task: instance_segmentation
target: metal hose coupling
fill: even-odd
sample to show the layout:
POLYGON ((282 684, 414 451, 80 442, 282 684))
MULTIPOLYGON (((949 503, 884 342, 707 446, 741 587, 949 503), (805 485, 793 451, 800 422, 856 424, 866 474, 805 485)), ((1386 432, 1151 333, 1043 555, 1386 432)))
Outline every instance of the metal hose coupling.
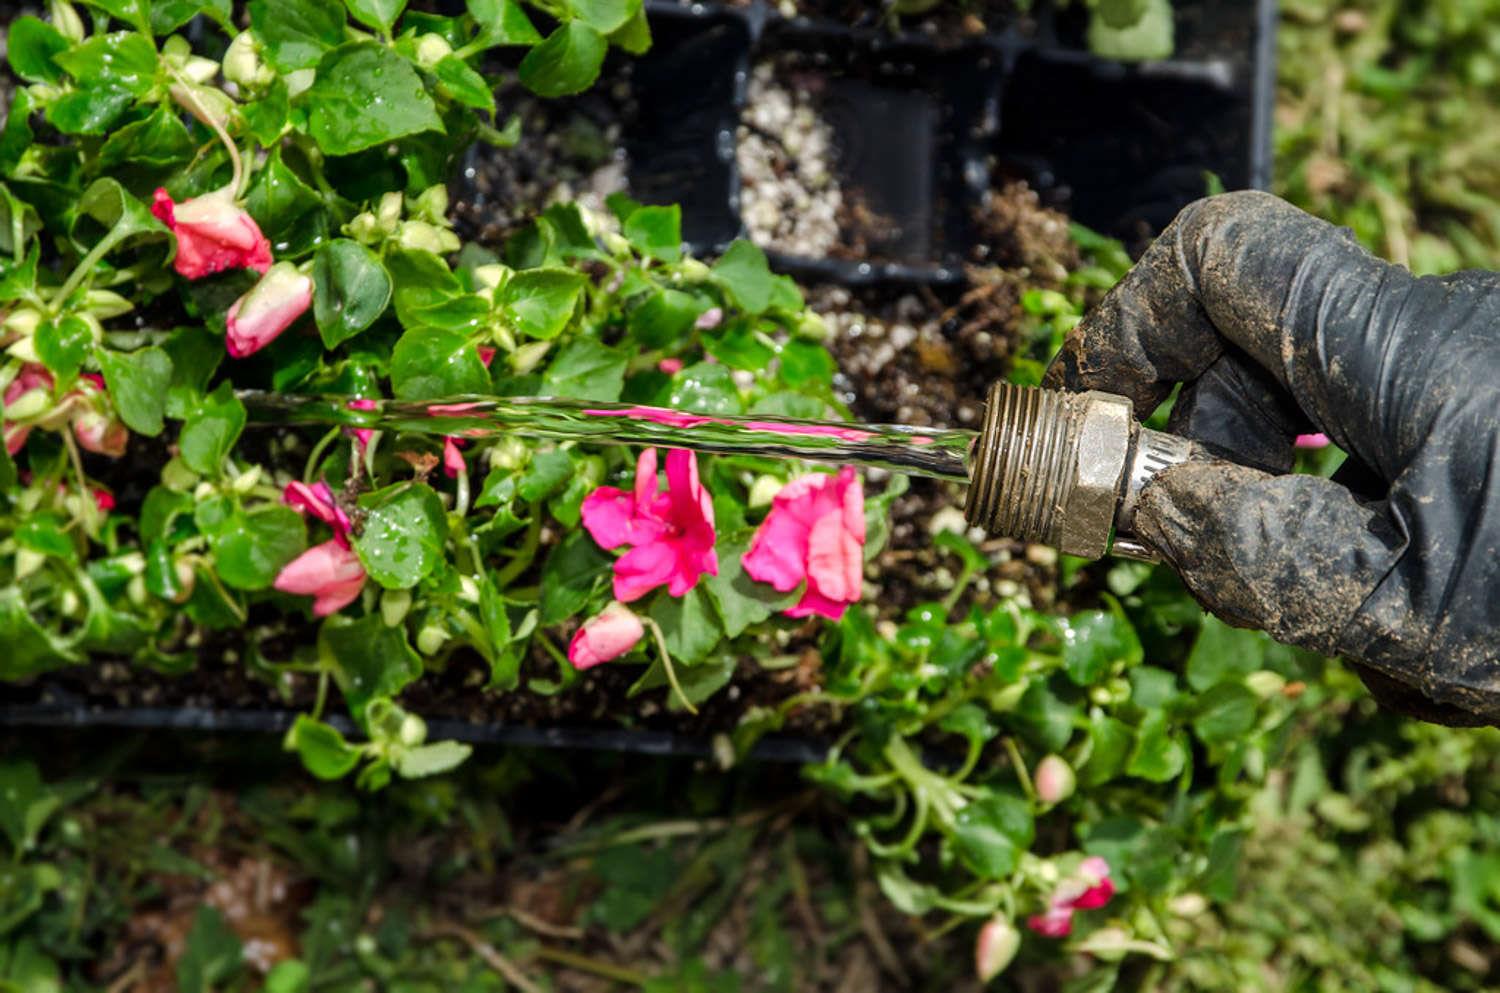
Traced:
POLYGON ((1153 475, 1169 466, 1187 461, 1196 447, 1186 440, 1137 425, 1129 398, 1095 391, 1075 393, 998 382, 990 389, 983 428, 970 453, 970 484, 965 509, 966 521, 996 535, 1053 546, 1069 554, 1097 560, 1107 553, 1155 562, 1156 552, 1131 533, 1140 492, 1153 475))

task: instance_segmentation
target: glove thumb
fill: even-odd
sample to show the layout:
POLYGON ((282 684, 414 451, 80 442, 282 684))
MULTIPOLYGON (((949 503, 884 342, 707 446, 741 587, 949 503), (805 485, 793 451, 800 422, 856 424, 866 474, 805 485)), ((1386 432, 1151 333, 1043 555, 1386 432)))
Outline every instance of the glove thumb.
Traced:
POLYGON ((1328 655, 1339 654, 1342 632, 1378 583, 1388 574, 1404 543, 1379 503, 1364 503, 1330 480, 1306 475, 1273 475, 1222 461, 1182 463, 1160 472, 1144 489, 1134 525, 1140 537, 1154 545, 1177 571, 1195 598, 1209 611, 1234 626, 1263 629, 1276 640, 1328 655))

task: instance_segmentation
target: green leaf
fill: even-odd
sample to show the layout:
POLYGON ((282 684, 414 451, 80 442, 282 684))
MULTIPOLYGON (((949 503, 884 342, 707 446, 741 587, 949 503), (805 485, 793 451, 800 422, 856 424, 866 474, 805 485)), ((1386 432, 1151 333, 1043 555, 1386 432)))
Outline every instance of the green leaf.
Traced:
POLYGON ((704 351, 732 369, 760 371, 767 369, 775 355, 771 347, 757 337, 751 323, 745 320, 733 321, 716 336, 705 334, 702 339, 704 351))
POLYGON ((176 968, 179 993, 211 993, 217 987, 234 977, 241 969, 243 962, 243 951, 241 942, 234 930, 230 928, 216 909, 206 904, 199 907, 176 968))
POLYGON ((347 155, 420 132, 445 130, 432 100, 411 64, 389 49, 375 42, 354 42, 328 52, 318 64, 316 81, 306 94, 309 131, 327 155, 347 155))
POLYGON ((268 589, 282 568, 305 550, 306 532, 301 516, 289 507, 264 505, 246 512, 237 508, 210 527, 204 527, 200 506, 199 525, 208 537, 215 556, 216 571, 225 584, 231 588, 250 591, 268 589))
POLYGON ((1113 613, 1095 610, 1080 612, 1059 621, 1062 628, 1064 669, 1069 679, 1079 686, 1093 685, 1109 674, 1116 663, 1128 666, 1138 664, 1142 658, 1142 649, 1134 630, 1127 620, 1113 613))
POLYGON ((246 423, 246 411, 243 404, 234 393, 231 382, 225 381, 211 394, 203 399, 186 420, 179 439, 179 447, 183 460, 190 468, 204 476, 215 477, 220 475, 224 461, 231 451, 246 423))
POLYGON ((107 246, 102 251, 107 254, 115 249, 157 240, 176 246, 170 230, 151 214, 148 208, 114 179, 106 177, 94 181, 82 195, 69 233, 81 242, 107 246), (102 229, 103 234, 92 238, 94 225, 102 229))
POLYGON ((1166 59, 1172 56, 1174 48, 1174 19, 1171 0, 1105 0, 1091 15, 1088 31, 1088 45, 1098 56, 1125 61, 1166 59), (1114 11, 1114 17, 1109 16, 1106 11, 1114 11))
POLYGON ((608 41, 598 30, 581 21, 573 20, 560 25, 541 43, 528 52, 518 68, 521 82, 539 96, 553 98, 579 93, 591 86, 597 78, 608 48, 608 41))
POLYGON ((62 133, 94 135, 105 133, 134 101, 132 94, 112 85, 99 83, 66 93, 51 102, 46 109, 46 120, 62 133))
POLYGON ((518 45, 531 46, 542 42, 542 37, 525 13, 518 0, 467 0, 467 8, 480 29, 474 43, 485 48, 498 45, 518 45))
POLYGON ((361 753, 358 748, 350 744, 336 728, 300 713, 287 733, 285 741, 286 747, 298 753, 306 769, 315 777, 329 781, 340 779, 353 770, 359 761, 361 753))
POLYGON ((783 595, 768 584, 753 581, 744 571, 741 559, 748 549, 748 542, 720 540, 717 550, 719 572, 718 576, 705 576, 700 581, 713 602, 725 633, 731 638, 737 637, 750 627, 765 621, 774 613, 787 608, 800 599, 801 589, 795 589, 783 595))
POLYGON ((625 354, 609 347, 592 338, 578 338, 563 347, 548 367, 543 378, 543 391, 545 395, 603 402, 612 402, 618 399, 622 390, 628 359, 625 354))
POLYGON ((389 34, 394 24, 406 5, 406 0, 344 0, 346 6, 353 17, 362 24, 389 34))
POLYGON ((266 975, 264 989, 264 993, 308 993, 311 971, 305 963, 295 959, 286 959, 276 964, 266 975))
POLYGON ((276 142, 287 126, 290 116, 290 98, 284 79, 278 78, 260 99, 243 104, 241 110, 250 135, 263 146, 275 148, 276 142))
POLYGON ((622 27, 642 9, 642 0, 566 0, 566 6, 571 14, 604 34, 608 34, 622 27))
POLYGON ((60 83, 63 75, 61 67, 53 61, 54 56, 70 48, 70 41, 49 24, 32 15, 23 15, 10 23, 7 40, 7 58, 14 73, 29 82, 60 83))
POLYGON ((322 197, 283 161, 281 150, 278 146, 273 150, 263 166, 257 170, 246 194, 245 206, 279 256, 300 254, 324 239, 328 230, 328 220, 322 197))
POLYGON ((95 358, 103 373, 109 393, 122 420, 133 432, 154 437, 163 430, 163 415, 167 392, 172 376, 172 363, 166 352, 154 346, 127 353, 98 348, 94 352, 95 358))
POLYGON ((991 792, 961 808, 956 816, 952 840, 958 857, 976 874, 987 879, 1005 879, 1015 870, 1021 854, 1029 848, 1034 836, 1034 825, 1030 808, 1023 799, 1005 793, 991 792))
POLYGON ((441 500, 431 487, 420 483, 401 483, 362 497, 360 503, 369 510, 361 534, 354 540, 354 547, 371 578, 388 589, 406 589, 412 587, 431 572, 442 559, 447 536, 446 517, 441 500))
POLYGON ((561 489, 574 473, 573 460, 566 450, 553 450, 535 455, 517 485, 516 492, 524 501, 533 502, 545 499, 561 489))
POLYGON ((441 741, 402 750, 395 755, 394 762, 397 773, 406 778, 420 778, 450 771, 466 760, 473 751, 470 745, 455 741, 441 741))
POLYGON ((8 589, 0 589, 0 643, 5 644, 5 652, 0 653, 0 679, 15 681, 47 671, 60 665, 77 661, 74 649, 37 625, 17 588, 13 586, 8 589))
POLYGON ((164 105, 142 120, 134 122, 112 132, 100 150, 95 169, 100 172, 107 172, 128 163, 148 169, 165 170, 185 164, 194 156, 197 147, 187 129, 177 114, 164 105))
POLYGON ((31 761, 20 759, 0 760, 0 828, 10 840, 13 850, 18 853, 28 852, 34 847, 42 826, 61 804, 61 798, 45 785, 36 766, 31 761))
POLYGON ((468 107, 493 113, 495 109, 495 98, 490 86, 482 76, 456 55, 450 54, 441 59, 432 71, 445 91, 454 99, 468 107))
POLYGON ((702 414, 739 414, 743 408, 738 389, 730 370, 723 365, 704 361, 684 368, 673 376, 668 399, 669 406, 679 410, 702 414))
POLYGON ((138 29, 144 34, 149 34, 150 30, 146 9, 151 0, 83 0, 89 5, 103 11, 113 17, 138 29))
POLYGON ((1079 783, 1086 787, 1099 786, 1111 780, 1123 771, 1130 755, 1133 742, 1133 734, 1130 727, 1118 719, 1101 713, 1092 718, 1090 734, 1091 749, 1088 760, 1078 772, 1079 783))
POLYGON ((825 386, 830 384, 836 367, 832 357, 824 346, 810 342, 793 340, 785 344, 780 353, 782 379, 792 387, 825 386))
POLYGON ((523 270, 514 275, 504 287, 499 301, 507 318, 525 335, 538 339, 553 339, 562 332, 571 319, 586 281, 583 275, 570 269, 554 268, 523 270))
POLYGON ((38 358, 56 376, 58 388, 65 390, 75 379, 93 343, 93 335, 90 325, 76 314, 66 314, 54 320, 47 320, 38 326, 33 339, 38 358))
POLYGON ((0 250, 11 258, 0 258, 0 301, 9 301, 21 298, 35 289, 40 246, 31 238, 43 226, 34 207, 16 198, 5 184, 0 184, 0 250), (19 248, 24 252, 24 257, 18 261, 14 258, 18 248, 17 238, 19 234, 19 248))
POLYGON ((642 55, 651 48, 652 38, 649 19, 643 5, 626 23, 609 35, 609 41, 614 45, 633 55, 642 55))
POLYGON ((764 251, 751 242, 740 240, 733 243, 712 268, 713 279, 722 288, 737 307, 752 315, 763 313, 770 307, 774 288, 774 280, 764 251))
POLYGON ((1197 712, 1192 721, 1194 732, 1200 740, 1209 745, 1228 743, 1242 737, 1254 727, 1259 702, 1254 693, 1244 686, 1236 683, 1222 683, 1205 692, 1197 701, 1197 712))
POLYGON ((373 700, 393 697, 422 674, 422 663, 408 642, 404 626, 388 627, 378 612, 355 620, 339 615, 330 616, 321 627, 318 638, 319 654, 329 666, 352 714, 363 722, 367 705, 373 700))
POLYGON ((83 87, 101 86, 127 93, 134 97, 142 97, 155 85, 157 69, 157 54, 152 44, 144 35, 133 32, 116 32, 110 34, 93 36, 66 51, 53 56, 53 61, 65 70, 83 87))
POLYGON ((661 628, 667 648, 674 661, 687 666, 702 661, 719 642, 722 633, 701 582, 681 597, 661 596, 654 601, 649 614, 661 628))
POLYGON ((634 211, 623 224, 623 233, 632 246, 644 254, 667 263, 675 263, 681 259, 681 208, 677 205, 665 206, 644 206, 634 211))
POLYGON ((604 576, 611 560, 586 532, 578 531, 573 533, 554 549, 543 568, 540 595, 542 624, 552 624, 575 615, 585 607, 597 581, 604 576))
POLYGON ((283 73, 315 66, 326 52, 345 40, 346 14, 339 0, 251 0, 249 7, 252 29, 265 47, 267 59, 277 70, 283 73))
POLYGON ((642 303, 630 310, 627 320, 629 334, 646 348, 670 348, 682 339, 693 327, 696 320, 708 307, 697 298, 677 289, 660 289, 655 291, 642 303))
POLYGON ((490 378, 473 343, 461 334, 428 328, 417 328, 407 332, 398 340, 392 353, 390 372, 394 394, 401 399, 426 399, 485 393, 490 385, 490 378))
POLYGON ((1248 674, 1264 667, 1268 642, 1265 635, 1259 632, 1231 627, 1213 616, 1205 614, 1185 666, 1185 674, 1188 684, 1193 690, 1201 693, 1221 682, 1242 680, 1248 674))
POLYGON ((321 338, 327 348, 332 349, 368 328, 384 312, 392 297, 392 282, 379 258, 363 245, 348 239, 336 239, 321 244, 314 255, 312 275, 314 282, 314 311, 321 338))
POLYGON ((153 0, 149 3, 151 32, 158 36, 169 35, 200 14, 205 15, 227 31, 232 27, 232 0, 153 0))
POLYGON ((1166 782, 1177 776, 1182 770, 1186 761, 1186 751, 1182 743, 1169 729, 1167 715, 1160 711, 1149 713, 1139 728, 1135 746, 1126 767, 1127 774, 1155 782, 1166 782))

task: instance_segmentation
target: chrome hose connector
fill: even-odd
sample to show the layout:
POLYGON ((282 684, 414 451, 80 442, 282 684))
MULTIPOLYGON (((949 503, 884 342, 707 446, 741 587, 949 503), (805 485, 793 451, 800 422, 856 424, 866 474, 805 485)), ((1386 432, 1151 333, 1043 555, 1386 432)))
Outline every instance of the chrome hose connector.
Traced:
POLYGON ((993 534, 1054 546, 1065 553, 1096 560, 1108 553, 1153 561, 1156 553, 1131 533, 1140 491, 1156 472, 1190 458, 1194 446, 1182 439, 1138 426, 1129 399, 1101 392, 1072 393, 998 382, 990 390, 983 427, 970 454, 970 484, 965 509, 966 521, 993 534))

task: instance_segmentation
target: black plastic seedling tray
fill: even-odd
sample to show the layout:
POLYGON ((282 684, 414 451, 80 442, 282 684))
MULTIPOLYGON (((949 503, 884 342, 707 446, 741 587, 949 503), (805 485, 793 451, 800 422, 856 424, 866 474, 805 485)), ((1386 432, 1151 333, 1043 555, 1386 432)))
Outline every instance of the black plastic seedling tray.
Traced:
POLYGON ((1024 178, 1045 200, 1079 222, 1138 246, 1207 189, 1210 173, 1228 189, 1269 187, 1270 125, 1274 96, 1275 0, 1175 0, 1178 59, 1127 65, 1088 53, 1080 4, 1058 11, 1044 4, 1024 25, 983 36, 948 39, 782 17, 764 0, 744 6, 647 0, 656 46, 629 68, 635 113, 626 134, 631 191, 639 200, 683 203, 686 242, 698 253, 711 254, 742 235, 743 181, 734 157, 750 71, 760 63, 790 64, 817 89, 818 111, 835 133, 838 177, 884 224, 881 233, 859 239, 862 254, 841 246, 822 258, 770 251, 775 266, 792 274, 850 284, 877 282, 960 283, 977 248, 974 218, 992 188, 1009 178, 1024 178))

